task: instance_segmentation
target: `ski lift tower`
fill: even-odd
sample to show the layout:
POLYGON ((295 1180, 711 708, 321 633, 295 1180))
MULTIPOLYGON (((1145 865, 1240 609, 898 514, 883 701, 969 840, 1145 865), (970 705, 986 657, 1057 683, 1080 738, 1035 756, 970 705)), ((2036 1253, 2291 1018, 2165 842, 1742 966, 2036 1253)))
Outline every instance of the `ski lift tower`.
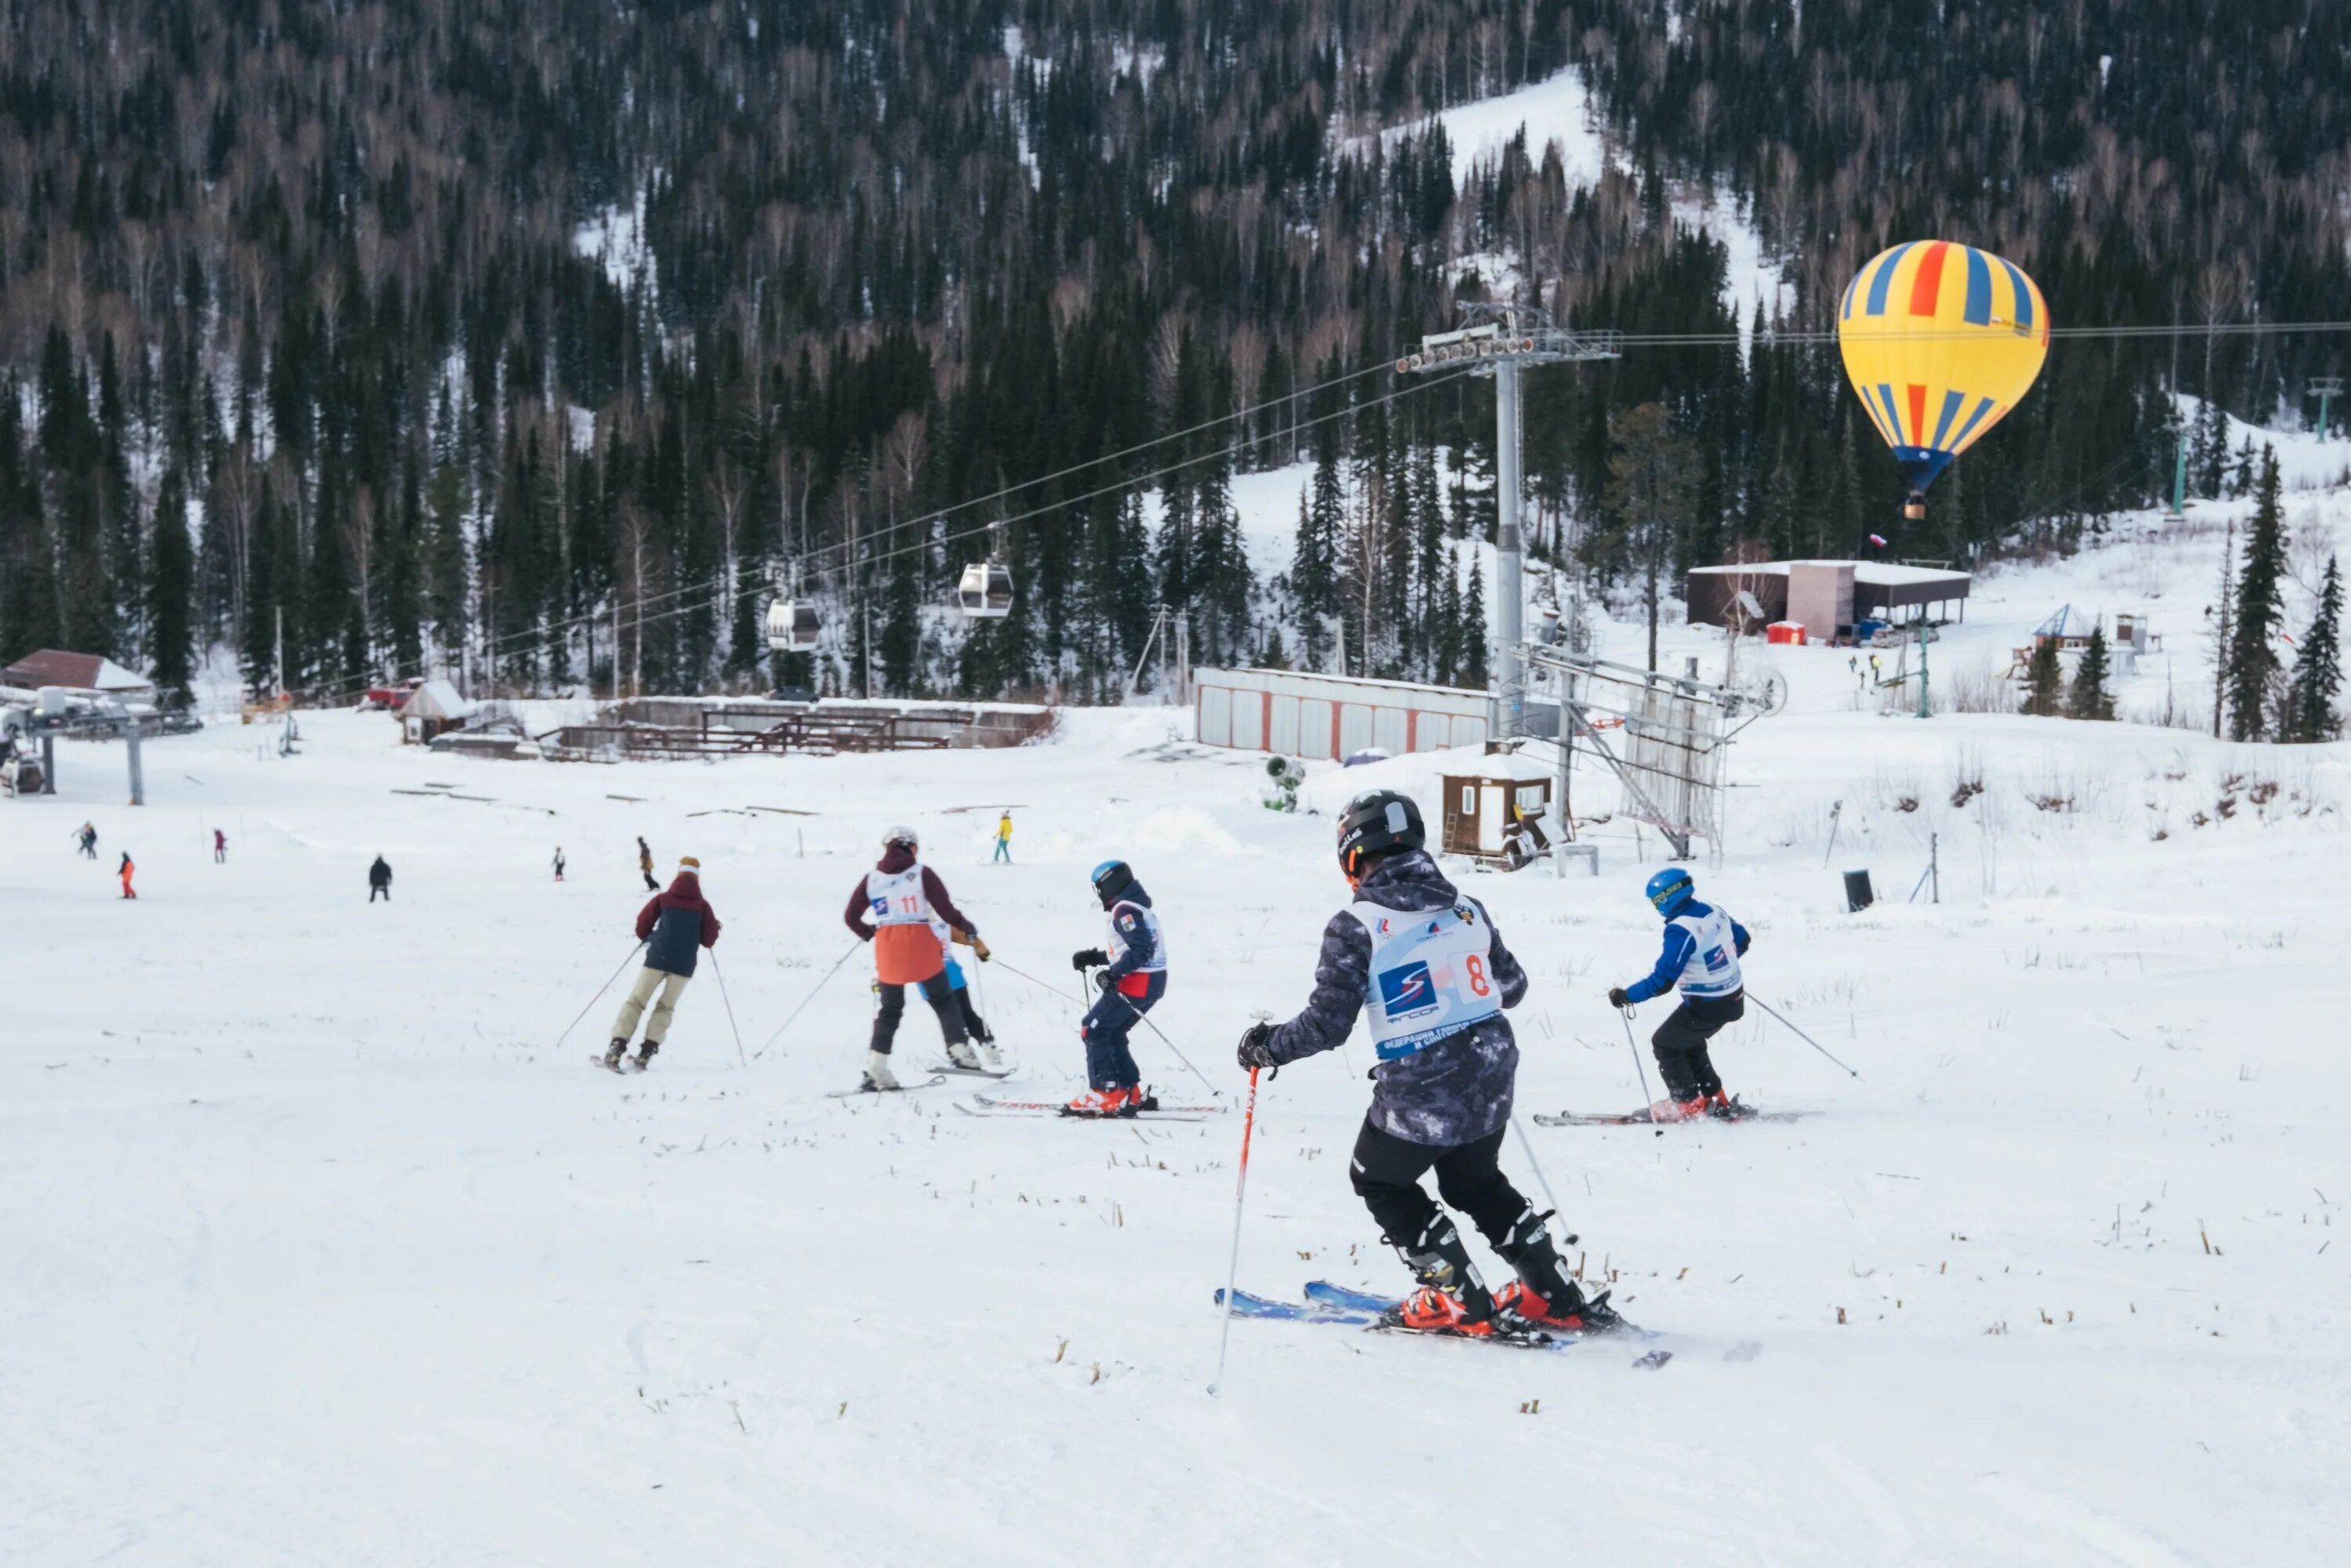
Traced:
POLYGON ((1417 351, 1396 361, 1398 374, 1468 367, 1473 374, 1492 375, 1496 383, 1498 512, 1496 594, 1499 610, 1496 641, 1499 655, 1490 733, 1500 739, 1524 733, 1525 684, 1522 642, 1524 546, 1520 519, 1521 496, 1520 373, 1522 365, 1611 360, 1621 357, 1622 335, 1615 331, 1576 332, 1552 325, 1548 311, 1534 306, 1465 301, 1460 306, 1465 324, 1453 331, 1425 337, 1417 351))

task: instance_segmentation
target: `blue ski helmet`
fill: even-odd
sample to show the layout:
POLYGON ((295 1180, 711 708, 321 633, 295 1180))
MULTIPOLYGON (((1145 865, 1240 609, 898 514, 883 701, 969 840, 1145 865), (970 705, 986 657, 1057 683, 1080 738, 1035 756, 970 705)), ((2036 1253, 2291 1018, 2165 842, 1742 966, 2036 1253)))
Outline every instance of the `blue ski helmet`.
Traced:
POLYGON ((1134 878, 1130 867, 1124 862, 1113 860, 1102 862, 1095 866, 1091 873, 1092 883, 1102 905, 1107 908, 1134 883, 1134 878))
POLYGON ((1647 882, 1645 892, 1650 903, 1664 918, 1670 919, 1694 897, 1694 884, 1690 873, 1677 867, 1668 868, 1655 874, 1647 882))

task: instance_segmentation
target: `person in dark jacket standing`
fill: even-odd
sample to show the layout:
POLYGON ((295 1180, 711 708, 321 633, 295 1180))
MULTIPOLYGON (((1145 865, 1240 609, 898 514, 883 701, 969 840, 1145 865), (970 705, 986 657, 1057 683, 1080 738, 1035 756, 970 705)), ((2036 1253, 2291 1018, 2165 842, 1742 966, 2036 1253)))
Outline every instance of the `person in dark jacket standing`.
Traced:
POLYGON ((862 1087, 878 1091, 901 1089, 889 1061, 904 1007, 904 987, 914 984, 938 1018, 951 1065, 963 1070, 981 1069, 983 1061, 972 1048, 946 973, 946 954, 940 929, 959 930, 970 936, 976 955, 985 962, 988 955, 972 922, 956 907, 939 874, 918 862, 919 842, 914 829, 899 825, 885 832, 883 857, 853 887, 843 915, 848 929, 872 947, 879 1007, 872 1028, 862 1087))
POLYGON ((1150 897, 1123 860, 1098 863, 1090 880, 1109 922, 1115 955, 1102 947, 1074 952, 1071 965, 1081 972, 1102 965, 1095 982, 1101 996, 1081 1019, 1081 1035, 1086 1049, 1090 1091, 1064 1106, 1064 1113, 1075 1116, 1134 1116, 1144 1108, 1138 1068, 1127 1041, 1131 1030, 1165 994, 1167 979, 1167 946, 1150 897))
POLYGON ((1338 859, 1356 898, 1327 924, 1308 1008, 1281 1027, 1259 1022, 1244 1034, 1238 1053, 1242 1067, 1272 1069, 1342 1045, 1364 1010, 1377 1057, 1373 1103, 1353 1150, 1352 1184, 1421 1287, 1387 1313, 1393 1327, 1478 1336, 1534 1328, 1583 1333, 1619 1325, 1604 1294, 1587 1302, 1571 1276, 1541 1215, 1499 1170, 1499 1155, 1512 1111, 1518 1046, 1502 1011, 1524 998, 1528 978, 1480 904, 1456 890, 1425 850, 1426 830, 1415 801, 1394 790, 1372 790, 1351 800, 1339 820, 1338 859), (1498 1297, 1488 1291, 1454 1224, 1419 1185, 1433 1167, 1445 1204, 1468 1217, 1519 1276, 1498 1297))
POLYGON ((695 971, 699 950, 715 946, 721 924, 700 890, 698 859, 684 857, 672 884, 646 903, 636 920, 636 936, 646 946, 644 966, 618 1014, 603 1065, 618 1071, 629 1043, 650 1001, 653 1009, 634 1066, 641 1071, 647 1068, 667 1034, 680 994, 695 971))
POLYGON ((639 835, 637 841, 640 852, 640 869, 647 892, 659 893, 661 889, 653 875, 653 859, 644 838, 639 835))
POLYGON ((379 853, 369 870, 370 899, 371 905, 380 895, 386 901, 390 900, 392 872, 385 859, 379 853))

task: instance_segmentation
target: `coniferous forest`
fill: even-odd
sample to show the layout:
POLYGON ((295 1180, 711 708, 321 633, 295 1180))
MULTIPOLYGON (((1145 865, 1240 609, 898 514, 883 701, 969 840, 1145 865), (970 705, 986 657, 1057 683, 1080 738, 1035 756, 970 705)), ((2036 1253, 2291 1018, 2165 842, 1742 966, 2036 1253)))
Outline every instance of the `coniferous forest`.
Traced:
MULTIPOLYGON (((1505 288, 1571 325, 1707 339, 1528 376, 1524 456, 1535 548, 1618 576, 1659 548, 1675 567, 1721 559, 1733 546, 1840 554, 1872 529, 1907 559, 2055 547, 2169 492, 2176 389, 2254 421, 2295 421, 2306 376, 2344 371, 2342 336, 2230 334, 2246 323, 2351 319, 2351 8, 2322 0, 2104 0, 1963 6, 1895 0, 921 0, 0 1, 0 648, 107 652, 184 694, 198 661, 225 649, 257 693, 276 680, 323 702, 403 674, 462 671, 477 693, 762 687, 777 680, 855 693, 1115 696, 1165 603, 1186 617, 1195 660, 1272 659, 1412 678, 1482 679, 1484 582, 1468 547, 1493 526, 1490 383, 1388 371, 1420 335, 1505 288), (1819 339, 1848 276, 1886 244, 1931 234, 1998 250, 2037 277, 2061 326, 2188 324, 2188 336, 2060 341, 2024 405, 1938 483, 1925 523, 1902 523, 1899 477, 1819 339), (1457 172, 1435 110, 1580 70, 1608 141, 1608 171, 1589 183, 1535 135, 1457 172), (1285 570, 1252 572, 1232 508, 1237 473, 1311 462, 1285 570), (1693 218, 1708 202, 1750 223, 1788 287, 1769 301, 1728 294, 1728 254, 1693 218), (1612 472, 1634 441, 1670 441, 1684 475, 1671 517, 1625 516, 1612 472), (971 630, 946 610, 959 569, 996 545, 1017 573, 1014 613, 971 630), (817 653, 770 656, 761 618, 779 589, 818 599, 829 628, 817 653)), ((2197 491, 2244 482, 2217 436, 2189 431, 2197 491)))

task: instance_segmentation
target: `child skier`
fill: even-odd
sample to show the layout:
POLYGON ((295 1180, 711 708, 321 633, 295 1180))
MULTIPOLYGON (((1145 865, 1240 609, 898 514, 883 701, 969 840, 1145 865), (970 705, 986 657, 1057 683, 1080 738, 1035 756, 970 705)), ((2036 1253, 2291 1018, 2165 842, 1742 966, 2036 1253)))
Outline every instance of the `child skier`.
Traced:
POLYGON ((1709 1058, 1708 1040, 1719 1030, 1744 1016, 1741 959, 1750 944, 1750 933, 1725 911, 1696 900, 1690 873, 1670 867, 1649 878, 1645 894, 1665 921, 1663 948, 1653 972, 1630 986, 1611 988, 1607 999, 1622 1009, 1679 988, 1681 1003, 1655 1032, 1651 1042, 1667 1095, 1650 1109, 1654 1122, 1677 1122, 1705 1115, 1732 1121, 1752 1113, 1727 1094, 1709 1058))
POLYGON ((1095 894, 1109 919, 1112 941, 1120 949, 1114 958, 1102 947, 1073 953, 1072 967, 1081 973, 1090 967, 1103 967, 1095 982, 1102 995, 1081 1019, 1081 1033, 1086 1051, 1090 1091, 1067 1104, 1063 1113, 1079 1116, 1134 1116, 1144 1107, 1139 1071, 1127 1042, 1128 1033, 1165 992, 1167 947, 1151 899, 1124 862, 1109 860, 1095 866, 1091 878, 1095 894))
POLYGON ((845 923, 861 940, 872 944, 880 1006, 872 1026, 863 1087, 883 1092, 902 1087, 891 1071, 890 1056, 904 1007, 904 987, 914 984, 938 1018, 950 1061, 958 1068, 977 1069, 984 1065, 970 1044, 946 975, 946 949, 933 924, 936 919, 972 934, 977 952, 976 927, 955 905, 937 873, 917 862, 918 839, 913 828, 892 827, 884 836, 883 858, 854 887, 843 915, 845 923))
POLYGON ((379 853, 369 870, 370 898, 369 903, 372 904, 380 894, 386 902, 390 901, 392 872, 386 860, 379 853))
POLYGON ((683 857, 672 884, 646 903, 634 924, 637 938, 645 945, 645 963, 617 1018, 603 1065, 618 1071, 631 1039, 650 1001, 653 1009, 633 1066, 645 1071, 665 1038, 680 995, 695 970, 699 949, 714 947, 720 932, 720 922, 700 891, 698 859, 683 857))
POLYGON ((1499 1154, 1511 1113, 1518 1047, 1502 1010, 1522 1000, 1528 979, 1479 902, 1458 894, 1425 851, 1426 830, 1415 801, 1395 790, 1372 790, 1350 801, 1338 822, 1338 860, 1356 899, 1327 924, 1308 1008, 1280 1028, 1259 1022, 1244 1034, 1238 1053, 1241 1066, 1273 1068, 1343 1044, 1364 1009, 1378 1060, 1373 1102, 1353 1152, 1353 1186, 1421 1287, 1385 1315, 1393 1327, 1479 1337, 1533 1329, 1583 1333, 1622 1326, 1604 1293, 1587 1301, 1567 1270, 1545 1221, 1499 1169, 1499 1154), (1469 1218, 1519 1277, 1489 1295, 1454 1224, 1421 1188, 1420 1178, 1433 1167, 1444 1202, 1469 1218))
POLYGON ((555 850, 552 862, 553 880, 558 883, 563 882, 566 864, 565 856, 559 845, 555 850))
POLYGON ((121 897, 127 900, 135 900, 137 895, 133 888, 134 862, 126 851, 122 855, 118 873, 120 879, 121 897))
POLYGON ((983 1067, 992 1071, 1001 1068, 1001 1058, 996 1047, 995 1037, 977 1010, 964 970, 952 951, 953 945, 970 946, 982 962, 992 956, 985 943, 969 932, 951 927, 935 922, 935 932, 941 934, 946 974, 958 1014, 971 1040, 977 1045, 983 1067))
POLYGON ((215 828, 214 831, 214 849, 215 863, 225 863, 226 841, 224 830, 215 828))
POLYGON ((637 841, 640 852, 640 870, 648 892, 659 893, 661 889, 653 873, 653 862, 650 850, 643 837, 638 835, 637 841))
POLYGON ((1013 824, 1008 807, 1001 812, 997 827, 995 851, 992 862, 1011 863, 1009 845, 1013 831, 1013 824))
POLYGON ((97 859, 98 834, 93 823, 87 821, 73 835, 84 858, 97 859))

